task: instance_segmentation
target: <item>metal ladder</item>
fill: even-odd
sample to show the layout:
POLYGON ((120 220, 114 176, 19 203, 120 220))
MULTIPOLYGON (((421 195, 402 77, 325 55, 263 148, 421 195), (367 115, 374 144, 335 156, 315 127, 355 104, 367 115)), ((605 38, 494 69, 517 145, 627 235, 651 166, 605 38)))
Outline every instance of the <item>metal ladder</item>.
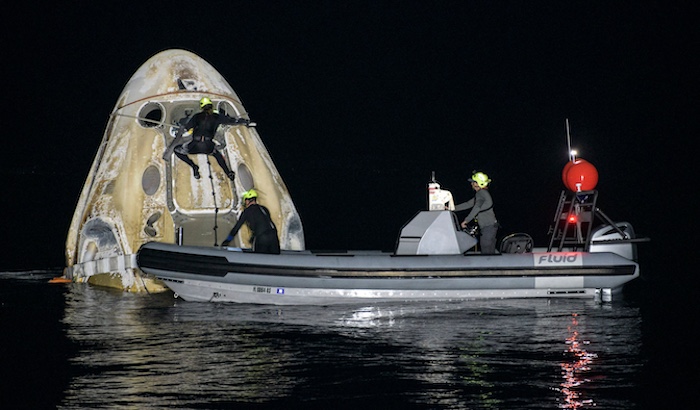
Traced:
POLYGON ((566 247, 575 250, 589 251, 591 240, 591 232, 595 215, 601 212, 603 220, 609 220, 596 206, 598 193, 596 189, 591 191, 572 192, 562 191, 561 193, 555 217, 548 250, 550 252, 555 248, 560 252, 566 247))

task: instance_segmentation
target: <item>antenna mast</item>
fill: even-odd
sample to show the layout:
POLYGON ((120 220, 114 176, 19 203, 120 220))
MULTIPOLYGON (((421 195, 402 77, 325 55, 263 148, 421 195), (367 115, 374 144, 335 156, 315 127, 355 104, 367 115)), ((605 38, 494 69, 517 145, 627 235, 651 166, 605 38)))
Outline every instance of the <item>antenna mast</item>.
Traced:
POLYGON ((572 150, 571 145, 570 127, 568 118, 565 119, 566 126, 567 140, 568 152, 569 160, 572 162, 576 161, 575 160, 575 155, 576 153, 572 150))

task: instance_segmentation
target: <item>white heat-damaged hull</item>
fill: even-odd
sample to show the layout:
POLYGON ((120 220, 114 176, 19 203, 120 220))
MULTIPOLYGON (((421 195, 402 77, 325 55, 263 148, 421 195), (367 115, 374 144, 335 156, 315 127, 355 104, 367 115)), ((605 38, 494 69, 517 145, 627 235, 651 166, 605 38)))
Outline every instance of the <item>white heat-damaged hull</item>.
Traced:
POLYGON ((153 242, 144 245, 138 253, 138 265, 146 272, 159 278, 180 297, 189 301, 256 303, 281 305, 302 304, 320 305, 393 301, 438 300, 454 300, 488 298, 531 298, 544 297, 609 298, 626 283, 639 276, 639 267, 635 262, 614 253, 564 252, 540 252, 490 255, 471 254, 443 255, 399 255, 377 252, 317 253, 307 251, 283 252, 279 255, 263 255, 237 249, 222 249, 211 247, 187 247, 153 242))
MULTIPOLYGON (((161 157, 176 134, 176 124, 189 114, 199 112, 198 101, 203 97, 211 98, 216 109, 233 117, 248 118, 248 114, 231 86, 211 65, 193 53, 182 50, 168 50, 157 54, 144 63, 129 80, 120 96, 110 117, 101 143, 78 201, 66 241, 66 276, 72 279, 132 291, 156 291, 165 289, 160 282, 142 272, 135 263, 135 253, 143 243, 154 241, 201 246, 213 246, 222 241, 236 221, 241 209, 240 193, 254 187, 258 190, 261 202, 269 208, 280 235, 281 248, 291 250, 305 249, 301 221, 287 189, 256 129, 242 125, 220 127, 216 138, 231 169, 236 172, 235 181, 229 180, 215 160, 204 155, 189 155, 200 166, 201 180, 194 179, 190 167, 172 155, 166 161, 161 157)), ((238 246, 251 246, 246 241, 250 234, 243 228, 234 242, 238 246)))

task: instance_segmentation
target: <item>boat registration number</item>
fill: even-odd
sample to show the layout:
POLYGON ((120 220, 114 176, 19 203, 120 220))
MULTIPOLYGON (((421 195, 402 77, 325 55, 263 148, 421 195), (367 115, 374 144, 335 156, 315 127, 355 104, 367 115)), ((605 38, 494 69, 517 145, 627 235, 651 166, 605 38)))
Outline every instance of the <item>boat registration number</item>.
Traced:
POLYGON ((271 293, 271 289, 270 287, 266 287, 257 286, 253 287, 253 292, 260 293, 271 293))

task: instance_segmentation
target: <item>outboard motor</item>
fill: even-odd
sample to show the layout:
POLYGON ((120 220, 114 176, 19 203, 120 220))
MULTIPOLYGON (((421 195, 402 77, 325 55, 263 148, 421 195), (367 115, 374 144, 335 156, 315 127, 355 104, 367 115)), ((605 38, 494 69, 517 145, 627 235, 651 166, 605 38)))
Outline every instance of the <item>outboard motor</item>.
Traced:
POLYGON ((631 224, 627 222, 620 222, 613 224, 616 226, 608 225, 598 226, 591 234, 591 239, 590 252, 612 252, 631 260, 637 260, 637 254, 636 246, 634 242, 635 237, 635 233, 631 224))

